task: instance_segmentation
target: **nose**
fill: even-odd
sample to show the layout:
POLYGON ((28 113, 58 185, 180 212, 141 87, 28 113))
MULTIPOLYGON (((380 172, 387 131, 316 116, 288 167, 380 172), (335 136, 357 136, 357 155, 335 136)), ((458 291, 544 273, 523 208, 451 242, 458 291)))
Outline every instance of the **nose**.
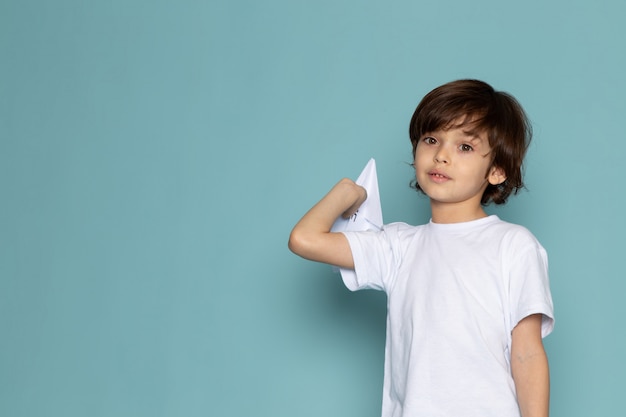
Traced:
POLYGON ((443 146, 435 153, 434 158, 434 162, 446 164, 449 162, 449 158, 443 146))

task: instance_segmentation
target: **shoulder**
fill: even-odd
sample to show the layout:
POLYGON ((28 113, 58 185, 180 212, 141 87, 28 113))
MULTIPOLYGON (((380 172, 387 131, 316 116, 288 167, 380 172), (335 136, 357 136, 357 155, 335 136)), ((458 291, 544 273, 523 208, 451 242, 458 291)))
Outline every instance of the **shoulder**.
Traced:
POLYGON ((424 226, 422 225, 415 226, 402 222, 394 222, 383 225, 383 230, 388 231, 392 231, 398 233, 411 233, 418 230, 424 226))
POLYGON ((416 226, 401 222, 396 222, 383 225, 382 232, 385 235, 390 238, 394 238, 400 240, 409 240, 425 231, 425 225, 420 225, 416 226))
POLYGON ((348 239, 350 245, 353 249, 358 247, 365 248, 377 248, 377 250, 390 250, 399 253, 403 252, 406 247, 410 246, 412 241, 424 230, 424 226, 413 226, 399 221, 394 223, 384 224, 380 230, 374 231, 361 231, 343 232, 348 239))
POLYGON ((497 233, 500 237, 500 247, 503 255, 512 260, 524 261, 530 258, 537 259, 542 259, 545 263, 547 260, 547 254, 544 248, 532 232, 524 226, 499 220, 494 226, 494 231, 497 230, 497 233))
POLYGON ((498 219, 491 223, 489 230, 493 233, 501 236, 503 241, 507 241, 512 243, 525 244, 536 244, 540 245, 538 240, 530 230, 523 226, 518 224, 512 223, 498 219))

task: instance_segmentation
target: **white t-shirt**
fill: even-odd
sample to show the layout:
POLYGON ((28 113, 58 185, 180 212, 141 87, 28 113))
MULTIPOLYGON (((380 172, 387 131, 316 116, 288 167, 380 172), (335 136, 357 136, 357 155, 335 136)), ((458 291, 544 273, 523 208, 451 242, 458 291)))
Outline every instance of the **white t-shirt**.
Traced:
POLYGON ((553 308, 549 286, 546 252, 533 235, 523 227, 502 221, 496 215, 469 222, 452 224, 429 223, 418 227, 397 223, 385 225, 382 232, 345 232, 351 248, 355 265, 355 273, 342 275, 346 286, 352 291, 366 288, 382 290, 387 293, 388 301, 382 417, 519 417, 520 413, 510 369, 511 332, 519 321, 532 314, 543 313, 542 336, 547 336, 553 329, 553 308))

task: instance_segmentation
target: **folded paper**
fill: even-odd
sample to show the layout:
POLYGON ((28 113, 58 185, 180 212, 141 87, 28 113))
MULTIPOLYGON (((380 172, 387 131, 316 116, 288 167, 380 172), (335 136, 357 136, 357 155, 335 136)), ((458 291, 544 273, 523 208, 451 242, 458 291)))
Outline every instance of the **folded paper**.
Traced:
MULTIPOLYGON (((336 220, 331 229, 332 232, 363 231, 378 231, 382 230, 383 220, 378 184, 375 159, 371 158, 355 182, 365 188, 367 192, 367 199, 351 217, 346 219, 341 217, 336 220)), ((347 274, 354 274, 354 270, 339 269, 345 281, 347 274)))

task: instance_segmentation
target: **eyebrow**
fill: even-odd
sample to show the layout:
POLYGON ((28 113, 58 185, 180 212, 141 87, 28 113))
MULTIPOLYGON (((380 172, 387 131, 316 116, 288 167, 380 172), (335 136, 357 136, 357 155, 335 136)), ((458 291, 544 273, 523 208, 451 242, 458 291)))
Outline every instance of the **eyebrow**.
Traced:
POLYGON ((482 141, 483 139, 481 138, 479 134, 474 131, 463 131, 463 134, 471 139, 471 141, 473 141, 477 140, 482 141))
POLYGON ((465 135, 472 136, 477 136, 479 135, 477 130, 475 129, 463 129, 462 131, 465 135))

